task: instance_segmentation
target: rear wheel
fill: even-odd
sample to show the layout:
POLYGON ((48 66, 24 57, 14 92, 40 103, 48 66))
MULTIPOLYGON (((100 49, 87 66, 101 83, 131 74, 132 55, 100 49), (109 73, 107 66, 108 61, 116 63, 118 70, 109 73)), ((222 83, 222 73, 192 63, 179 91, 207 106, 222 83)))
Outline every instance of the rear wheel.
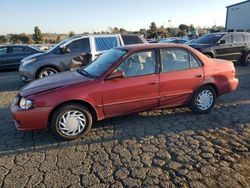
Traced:
POLYGON ((54 68, 50 67, 46 67, 41 70, 39 72, 37 76, 37 78, 40 78, 38 79, 42 78, 56 74, 58 74, 58 71, 54 68))
POLYGON ((250 64, 250 52, 249 52, 245 55, 244 56, 242 60, 242 63, 241 64, 245 66, 249 66, 250 64))
POLYGON ((210 86, 203 86, 196 91, 193 96, 190 104, 190 108, 194 113, 199 114, 205 114, 209 113, 212 109, 214 105, 216 97, 215 89, 210 86))
POLYGON ((93 119, 91 114, 87 108, 79 104, 68 104, 56 110, 52 117, 51 126, 52 131, 55 135, 57 138, 65 140, 71 140, 76 139, 83 136, 84 135, 90 130, 92 125, 93 119))

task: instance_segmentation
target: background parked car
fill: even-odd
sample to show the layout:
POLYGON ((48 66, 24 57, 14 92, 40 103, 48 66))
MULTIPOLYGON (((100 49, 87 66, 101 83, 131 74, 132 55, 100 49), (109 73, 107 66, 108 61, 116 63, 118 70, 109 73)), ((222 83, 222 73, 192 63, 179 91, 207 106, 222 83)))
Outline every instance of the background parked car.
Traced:
POLYGON ((187 42, 189 40, 178 38, 170 38, 168 39, 164 39, 159 41, 159 43, 170 43, 183 44, 187 42))
POLYGON ((30 46, 18 45, 2 45, 4 46, 0 46, 0 69, 5 69, 3 70, 10 69, 18 69, 20 65, 22 59, 33 54, 37 53, 41 53, 41 51, 35 48, 30 46))
POLYGON ((249 65, 250 63, 250 33, 238 32, 232 33, 223 32, 219 33, 214 33, 202 36, 194 42, 188 45, 190 46, 201 52, 207 56, 211 58, 217 58, 235 61, 239 61, 242 65, 249 65))
POLYGON ((25 82, 29 82, 35 79, 42 78, 59 72, 66 71, 79 68, 79 67, 84 66, 95 60, 99 56, 106 51, 114 47, 132 44, 136 44, 147 43, 145 39, 140 36, 136 35, 123 35, 118 34, 114 35, 98 35, 76 36, 67 39, 56 45, 46 52, 33 55, 23 59, 19 69, 21 80, 25 82))

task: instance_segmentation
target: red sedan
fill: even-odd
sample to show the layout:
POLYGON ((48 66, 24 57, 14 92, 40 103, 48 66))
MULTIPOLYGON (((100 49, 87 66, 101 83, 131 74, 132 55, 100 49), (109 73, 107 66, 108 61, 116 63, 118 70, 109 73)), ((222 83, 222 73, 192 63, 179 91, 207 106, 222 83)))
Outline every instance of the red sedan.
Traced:
POLYGON ((80 70, 67 72, 35 81, 29 84, 22 89, 14 100, 11 109, 14 118, 15 126, 20 130, 29 130, 50 128, 58 138, 69 139, 75 139, 87 133, 95 120, 100 120, 108 118, 146 110, 181 106, 185 105, 190 107, 193 112, 199 114, 205 114, 211 111, 214 105, 216 98, 226 93, 234 91, 237 87, 239 81, 235 77, 235 69, 233 63, 224 60, 210 59, 199 52, 187 46, 174 44, 149 44, 145 45, 134 45, 112 49, 104 54, 90 65, 80 70))

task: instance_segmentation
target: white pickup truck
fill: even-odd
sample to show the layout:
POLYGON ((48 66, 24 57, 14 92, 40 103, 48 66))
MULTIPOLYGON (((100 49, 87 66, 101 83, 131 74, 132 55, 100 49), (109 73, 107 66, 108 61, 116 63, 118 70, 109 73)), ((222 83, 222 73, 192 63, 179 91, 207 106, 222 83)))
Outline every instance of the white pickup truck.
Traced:
POLYGON ((132 35, 128 34, 124 35, 116 34, 110 35, 91 35, 75 36, 67 39, 61 42, 53 47, 49 50, 43 53, 34 54, 23 59, 20 66, 19 71, 20 76, 21 80, 25 82, 29 82, 36 79, 41 78, 64 71, 72 70, 84 66, 93 61, 100 55, 106 51, 112 48, 125 45, 147 43, 145 39, 138 35, 132 35))

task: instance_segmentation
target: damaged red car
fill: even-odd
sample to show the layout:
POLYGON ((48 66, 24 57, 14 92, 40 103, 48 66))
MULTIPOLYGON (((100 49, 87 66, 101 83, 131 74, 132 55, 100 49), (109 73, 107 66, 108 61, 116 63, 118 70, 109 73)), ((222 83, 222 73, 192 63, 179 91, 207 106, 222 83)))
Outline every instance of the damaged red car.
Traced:
POLYGON ((65 72, 38 80, 31 83, 22 88, 12 103, 11 108, 16 128, 22 130, 50 129, 57 137, 69 140, 78 138, 86 134, 90 129, 94 121, 98 121, 104 119, 136 112, 154 109, 168 108, 182 106, 188 106, 195 114, 205 114, 211 111, 217 98, 222 95, 234 91, 238 85, 238 80, 235 76, 235 69, 233 63, 225 60, 210 59, 194 49, 187 46, 175 44, 145 44, 126 46, 112 49, 107 52, 88 66, 77 71, 73 71, 65 72))

